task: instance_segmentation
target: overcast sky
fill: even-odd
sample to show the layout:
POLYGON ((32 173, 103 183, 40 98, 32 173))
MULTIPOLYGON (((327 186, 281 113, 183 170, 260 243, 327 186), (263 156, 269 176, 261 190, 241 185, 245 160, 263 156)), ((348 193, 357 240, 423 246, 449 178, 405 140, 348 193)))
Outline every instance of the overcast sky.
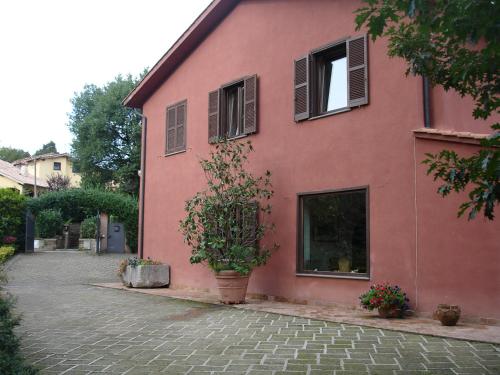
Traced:
POLYGON ((136 76, 146 67, 152 67, 211 1, 209 0, 10 0, 0 2, 0 145, 24 149, 32 153, 51 140, 55 141, 59 152, 70 152, 71 135, 67 128, 68 114, 71 110, 70 99, 88 83, 103 85, 119 74, 125 75, 130 73, 136 76))

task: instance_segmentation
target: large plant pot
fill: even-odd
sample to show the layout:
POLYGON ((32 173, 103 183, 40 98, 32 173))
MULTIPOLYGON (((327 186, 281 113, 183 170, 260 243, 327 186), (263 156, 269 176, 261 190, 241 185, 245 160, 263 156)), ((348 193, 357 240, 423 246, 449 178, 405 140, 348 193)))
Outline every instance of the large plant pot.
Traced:
POLYGON ((461 314, 461 309, 456 305, 439 304, 437 309, 434 315, 440 321, 443 326, 455 326, 459 319, 461 314))
POLYGON ((249 279, 249 275, 243 276, 235 271, 225 270, 227 271, 221 271, 215 274, 217 282, 220 295, 220 301, 225 304, 235 304, 244 303, 249 279))
POLYGON ((164 264, 159 265, 141 265, 133 267, 131 266, 127 266, 125 271, 122 275, 123 284, 129 287, 138 288, 150 288, 163 287, 169 285, 169 266, 164 264))
POLYGON ((47 238, 43 239, 40 239, 40 250, 56 250, 57 240, 56 238, 47 238))
POLYGON ((79 241, 79 250, 88 250, 95 251, 96 249, 96 240, 92 238, 80 238, 79 241))
POLYGON ((380 317, 388 319, 395 318, 401 318, 403 314, 403 311, 399 308, 390 306, 388 307, 380 307, 378 308, 378 312, 380 317))

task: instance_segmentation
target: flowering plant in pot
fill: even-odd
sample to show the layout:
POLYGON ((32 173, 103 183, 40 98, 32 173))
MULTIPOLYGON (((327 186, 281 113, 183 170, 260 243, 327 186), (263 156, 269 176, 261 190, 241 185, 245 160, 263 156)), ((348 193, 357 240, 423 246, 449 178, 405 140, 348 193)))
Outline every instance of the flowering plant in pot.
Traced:
POLYGON ((278 248, 277 243, 267 247, 260 243, 266 232, 274 227, 264 220, 271 212, 269 201, 273 194, 270 178, 272 174, 267 170, 263 176, 255 177, 245 169, 249 154, 253 149, 251 142, 234 141, 222 139, 215 146, 208 159, 202 159, 200 163, 207 181, 207 189, 199 192, 185 204, 186 217, 180 222, 180 229, 184 236, 185 242, 191 247, 192 253, 190 259, 191 263, 205 263, 214 271, 223 303, 244 303, 249 276, 253 268, 265 264, 272 250, 278 248))
POLYGON ((386 283, 382 284, 375 284, 370 287, 369 291, 363 294, 359 297, 362 306, 369 310, 378 309, 379 315, 385 318, 391 318, 402 317, 404 312, 409 308, 408 304, 409 300, 406 295, 399 286, 393 286, 386 283))

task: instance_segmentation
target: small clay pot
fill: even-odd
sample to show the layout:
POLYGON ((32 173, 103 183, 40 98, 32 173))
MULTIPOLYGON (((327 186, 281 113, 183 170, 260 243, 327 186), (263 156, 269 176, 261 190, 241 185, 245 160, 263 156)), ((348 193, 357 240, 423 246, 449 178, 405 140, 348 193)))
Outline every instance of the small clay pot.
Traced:
POLYGON ((388 307, 380 307, 378 308, 378 312, 380 317, 388 319, 391 318, 401 318, 402 316, 402 310, 399 308, 390 306, 388 307))
POLYGON ((436 311, 435 310, 434 316, 440 321, 443 326, 455 326, 458 321, 460 317, 461 311, 458 305, 439 304, 436 311))

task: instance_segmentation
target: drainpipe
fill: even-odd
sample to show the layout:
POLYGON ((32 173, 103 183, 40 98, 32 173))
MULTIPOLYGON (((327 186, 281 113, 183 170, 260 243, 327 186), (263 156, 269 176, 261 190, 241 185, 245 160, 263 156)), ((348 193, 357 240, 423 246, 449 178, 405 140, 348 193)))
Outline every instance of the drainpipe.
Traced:
POLYGON ((141 150, 141 158, 140 181, 139 203, 140 205, 139 230, 138 247, 138 254, 140 259, 143 259, 144 228, 144 198, 145 194, 146 174, 146 150, 147 128, 147 117, 141 114, 142 119, 141 150))
POLYGON ((430 84, 429 80, 427 76, 423 76, 422 78, 423 86, 423 107, 424 123, 424 127, 426 128, 430 128, 432 127, 431 120, 431 114, 430 93, 430 84))

